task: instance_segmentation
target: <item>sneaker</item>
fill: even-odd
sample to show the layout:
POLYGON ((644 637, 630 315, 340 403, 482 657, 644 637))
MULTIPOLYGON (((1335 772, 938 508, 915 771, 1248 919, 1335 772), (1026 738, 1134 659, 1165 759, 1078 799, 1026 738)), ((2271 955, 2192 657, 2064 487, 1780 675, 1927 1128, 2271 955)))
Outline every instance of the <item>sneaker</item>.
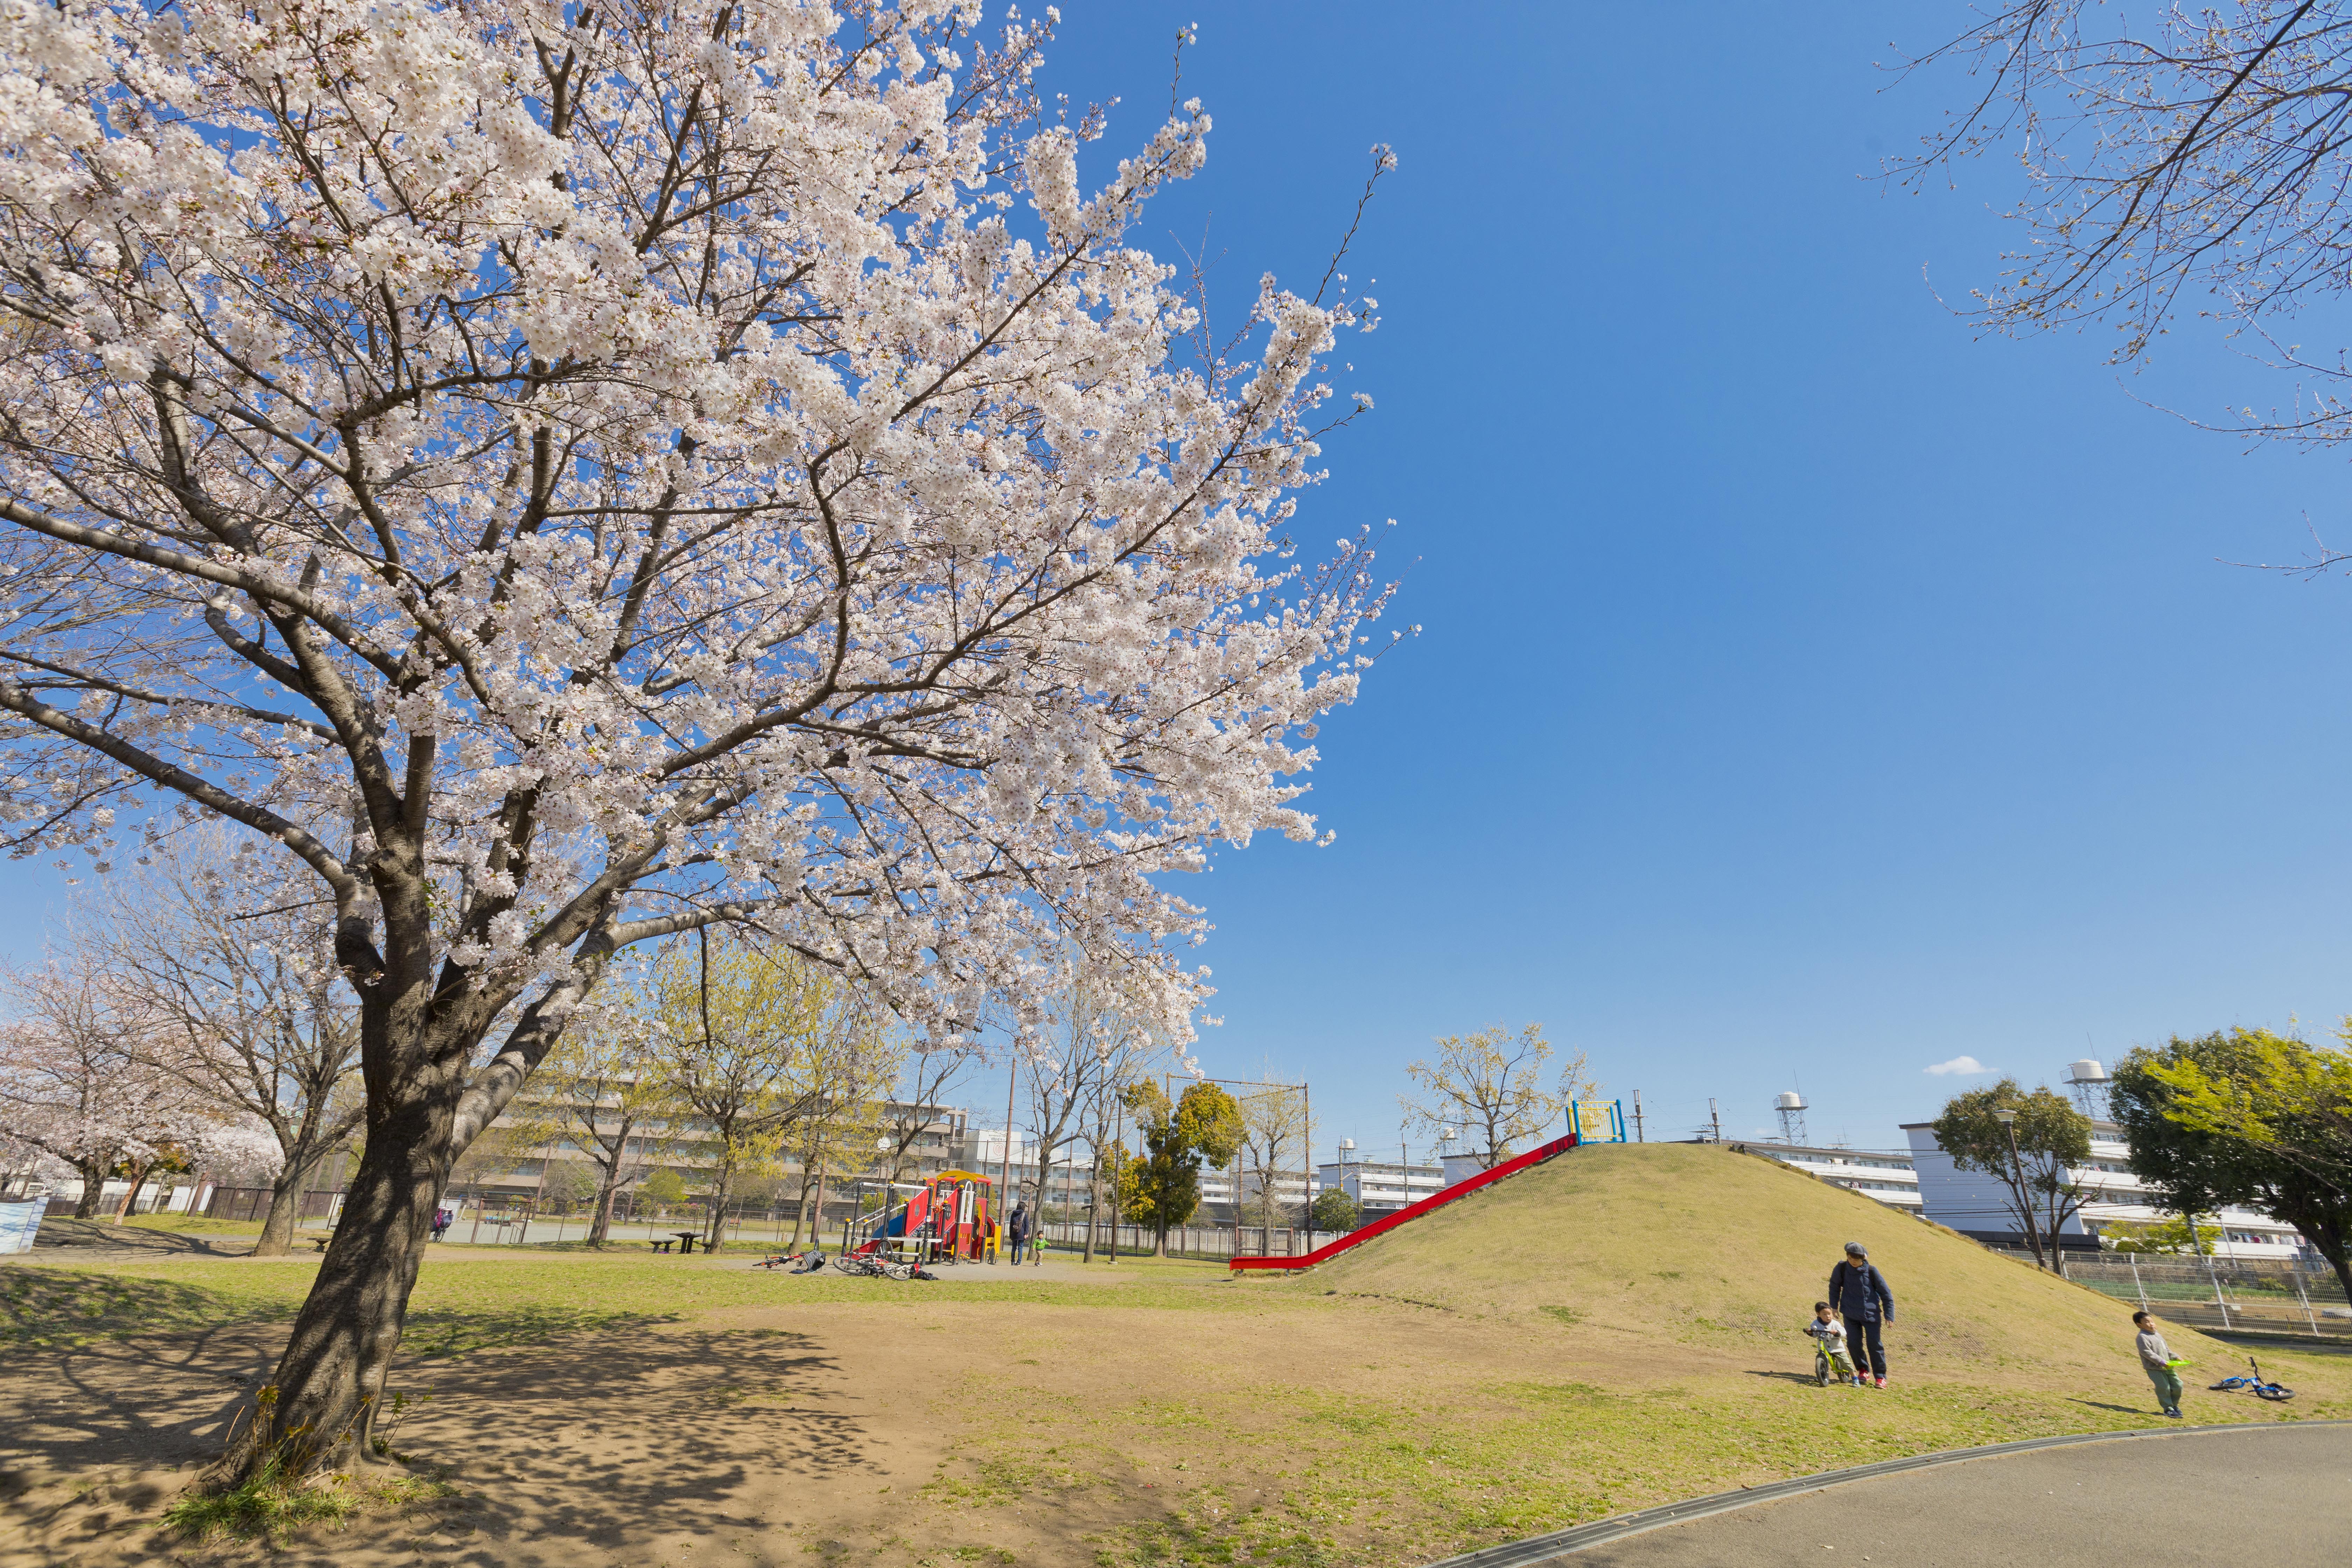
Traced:
POLYGON ((2183 1414, 2178 1407, 2163 1412, 2167 1416, 2177 1419, 2183 1418, 2183 1414))
POLYGON ((1886 1379, 1884 1375, 1880 1375, 1875 1378, 1875 1386, 1880 1389, 1884 1389, 1886 1385, 1886 1379))

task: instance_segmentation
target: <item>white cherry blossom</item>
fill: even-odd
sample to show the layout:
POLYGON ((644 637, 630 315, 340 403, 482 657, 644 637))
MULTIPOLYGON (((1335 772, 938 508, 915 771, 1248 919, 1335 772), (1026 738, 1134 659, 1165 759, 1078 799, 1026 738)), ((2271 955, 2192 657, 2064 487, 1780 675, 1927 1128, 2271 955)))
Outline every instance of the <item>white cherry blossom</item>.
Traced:
POLYGON ((512 1094, 617 949, 720 920, 859 977, 932 1042, 968 1040, 992 1005, 1024 1028, 1076 961, 1127 1009, 1183 1039, 1205 986, 1182 956, 1206 926, 1171 880, 1262 832, 1314 839, 1301 800, 1314 721, 1357 692, 1364 624, 1384 606, 1366 533, 1318 565, 1286 538, 1326 424, 1325 356, 1368 317, 1334 268, 1311 298, 1265 279, 1241 321, 1207 322, 1198 290, 1126 237, 1153 193, 1203 168, 1211 120, 1189 102, 1115 162, 1094 152, 1103 118, 1061 123, 1030 89, 1048 25, 945 0, 564 5, 547 0, 0 0, 0 584, 5 805, 17 847, 95 861, 163 851, 176 813, 225 816, 299 858, 338 918, 337 957, 361 993, 371 1101, 367 1154, 281 1376, 278 1431, 346 1432, 382 1381, 386 1271, 407 1278, 447 1163, 512 1094))

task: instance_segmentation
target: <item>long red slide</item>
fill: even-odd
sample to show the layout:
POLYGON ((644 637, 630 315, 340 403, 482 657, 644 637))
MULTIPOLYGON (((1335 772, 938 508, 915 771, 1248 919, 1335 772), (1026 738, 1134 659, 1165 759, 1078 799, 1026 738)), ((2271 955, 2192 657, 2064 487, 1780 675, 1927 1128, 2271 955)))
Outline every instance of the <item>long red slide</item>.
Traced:
POLYGON ((1289 1271, 1309 1268, 1423 1215, 1580 1145, 1580 1139, 1572 1131, 1496 1165, 1471 1178, 1422 1200, 1302 1256, 1234 1258, 1228 1262, 1230 1270, 1275 1269, 1289 1271))

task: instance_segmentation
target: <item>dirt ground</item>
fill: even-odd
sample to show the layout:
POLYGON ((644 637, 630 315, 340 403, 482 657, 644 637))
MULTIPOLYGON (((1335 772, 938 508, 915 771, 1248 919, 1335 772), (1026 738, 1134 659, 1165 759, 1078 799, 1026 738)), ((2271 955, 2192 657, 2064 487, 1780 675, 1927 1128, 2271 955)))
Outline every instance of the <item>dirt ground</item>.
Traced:
MULTIPOLYGON (((15 1363, 0 1390, 0 1460, 8 1493, 0 1565, 237 1562, 493 1565, 777 1563, 832 1560, 1086 1564, 1140 1530, 1176 1536, 1285 1491, 1308 1455, 1265 1447, 1262 1422, 1238 1422, 1227 1443, 1202 1426, 1262 1391, 1328 1382, 1402 1409, 1431 1408, 1435 1390, 1528 1373, 1526 1333, 1505 1325, 1421 1324, 1411 1349, 1368 1362, 1366 1336, 1386 1340, 1383 1309, 1234 1313, 966 1305, 944 1297, 895 1310, 841 1304, 725 1309, 691 1324, 407 1366, 396 1380, 414 1403, 394 1436, 395 1447, 446 1468, 459 1493, 406 1514, 299 1536, 280 1550, 187 1546, 153 1528, 154 1514, 217 1448, 224 1425, 268 1371, 283 1330, 233 1330, 191 1339, 131 1340, 15 1363)), ((1609 1363, 1553 1350, 1546 1373, 1609 1376, 1609 1363)))

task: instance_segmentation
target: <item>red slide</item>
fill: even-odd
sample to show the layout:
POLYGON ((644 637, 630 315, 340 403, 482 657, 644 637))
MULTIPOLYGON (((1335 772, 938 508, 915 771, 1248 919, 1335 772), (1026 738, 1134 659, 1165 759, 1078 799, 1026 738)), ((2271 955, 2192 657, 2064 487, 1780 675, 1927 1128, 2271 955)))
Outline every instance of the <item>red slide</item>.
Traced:
POLYGON ((1310 1268, 1421 1215, 1578 1146, 1579 1135, 1571 1132, 1513 1158, 1337 1239, 1303 1256, 1234 1258, 1229 1261, 1229 1270, 1266 1269, 1299 1270, 1310 1268))

